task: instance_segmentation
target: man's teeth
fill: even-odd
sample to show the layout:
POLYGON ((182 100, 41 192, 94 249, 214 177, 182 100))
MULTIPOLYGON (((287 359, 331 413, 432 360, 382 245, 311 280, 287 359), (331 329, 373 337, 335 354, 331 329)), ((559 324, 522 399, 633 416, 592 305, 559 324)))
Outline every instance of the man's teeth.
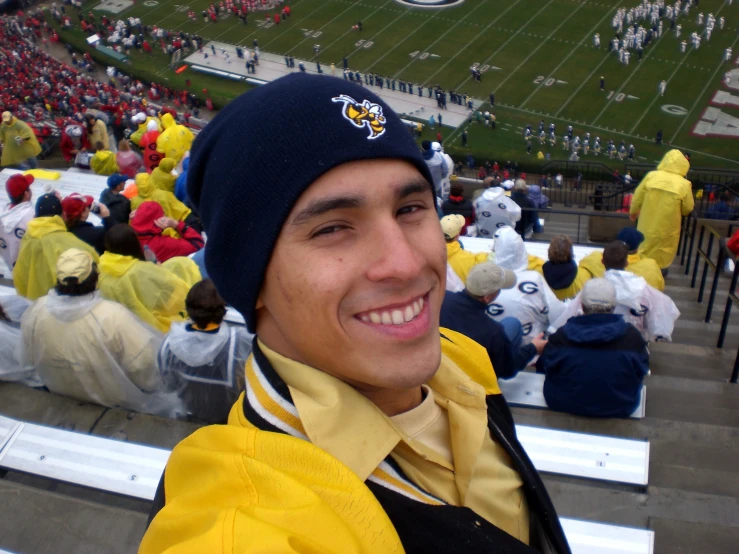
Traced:
POLYGON ((364 322, 369 323, 387 325, 400 325, 412 321, 422 311, 424 304, 424 299, 420 298, 405 307, 406 308, 379 312, 373 311, 363 315, 359 318, 364 322))

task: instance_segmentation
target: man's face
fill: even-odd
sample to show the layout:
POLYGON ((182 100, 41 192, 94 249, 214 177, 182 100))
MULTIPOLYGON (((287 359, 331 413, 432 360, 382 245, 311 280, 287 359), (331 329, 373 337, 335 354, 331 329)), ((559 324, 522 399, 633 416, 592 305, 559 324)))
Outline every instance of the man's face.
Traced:
POLYGON ((430 186, 414 166, 400 160, 374 160, 346 163, 324 174, 303 193, 288 216, 276 243, 257 304, 257 333, 267 346, 286 356, 335 376, 362 391, 414 388, 425 382, 437 371, 440 361, 439 315, 445 287, 446 267, 446 250, 430 186))

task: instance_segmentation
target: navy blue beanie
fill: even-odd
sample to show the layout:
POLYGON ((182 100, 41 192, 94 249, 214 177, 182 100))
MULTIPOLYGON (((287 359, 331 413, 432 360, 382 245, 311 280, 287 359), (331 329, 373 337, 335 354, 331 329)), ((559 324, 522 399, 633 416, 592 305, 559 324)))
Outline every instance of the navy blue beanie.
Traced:
POLYGON ((187 178, 188 196, 200 217, 208 237, 205 254, 207 272, 225 301, 243 315, 250 331, 255 332, 256 321, 255 306, 272 252, 285 220, 301 194, 322 175, 333 168, 348 162, 371 159, 401 159, 413 164, 431 184, 433 180, 410 131, 393 111, 373 92, 343 79, 320 75, 293 73, 242 95, 227 105, 197 136, 192 147, 187 178))
POLYGON ((644 241, 644 235, 634 227, 625 227, 618 233, 617 239, 625 243, 628 247, 629 251, 633 251, 638 249, 639 245, 644 241))

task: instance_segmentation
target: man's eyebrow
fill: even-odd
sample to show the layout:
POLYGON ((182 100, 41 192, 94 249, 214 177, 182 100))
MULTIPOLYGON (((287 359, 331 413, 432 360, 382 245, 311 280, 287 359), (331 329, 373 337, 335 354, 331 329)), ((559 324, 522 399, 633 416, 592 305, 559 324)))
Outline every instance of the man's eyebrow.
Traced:
POLYGON ((426 180, 419 177, 417 180, 411 182, 404 185, 398 189, 397 194, 398 199, 402 199, 413 194, 431 192, 432 190, 430 184, 426 180))
POLYGON ((365 199, 362 195, 350 196, 337 196, 318 199, 312 201, 292 219, 291 226, 300 226, 315 218, 333 210, 344 209, 354 209, 361 208, 365 203, 365 199))

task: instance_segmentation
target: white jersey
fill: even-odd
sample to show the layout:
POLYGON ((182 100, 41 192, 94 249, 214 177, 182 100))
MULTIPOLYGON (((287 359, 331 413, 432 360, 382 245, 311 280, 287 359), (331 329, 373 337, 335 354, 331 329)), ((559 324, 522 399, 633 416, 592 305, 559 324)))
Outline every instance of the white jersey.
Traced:
POLYGON ((495 235, 496 231, 502 227, 513 227, 521 218, 521 208, 515 202, 505 195, 504 189, 497 187, 493 187, 486 190, 474 203, 476 218, 476 224, 478 235, 484 238, 491 238, 495 235))
POLYGON ((494 259, 495 263, 516 273, 518 282, 514 288, 502 290, 500 295, 486 309, 488 316, 497 321, 513 316, 521 323, 523 330, 523 343, 528 344, 543 332, 564 313, 565 306, 554 294, 540 273, 528 269, 528 256, 522 239, 512 228, 504 228, 496 232, 494 246, 494 259))
MULTIPOLYGON (((614 285, 618 304, 614 313, 623 315, 624 319, 633 325, 639 330, 646 341, 664 341, 671 342, 671 335, 674 327, 674 323, 680 316, 679 309, 669 297, 648 285, 644 278, 627 271, 613 270, 607 270, 604 277, 614 285)), ((555 322, 553 328, 555 329, 563 326, 569 318, 582 314, 580 293, 569 305, 564 312, 555 322)))

